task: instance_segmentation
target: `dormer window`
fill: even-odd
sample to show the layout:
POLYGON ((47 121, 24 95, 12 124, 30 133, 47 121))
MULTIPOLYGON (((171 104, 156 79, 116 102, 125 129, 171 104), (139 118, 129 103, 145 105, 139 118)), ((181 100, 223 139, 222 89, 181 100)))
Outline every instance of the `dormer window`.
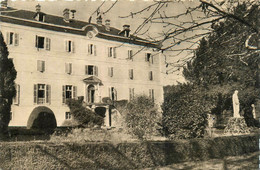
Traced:
POLYGON ((37 12, 34 18, 34 19, 38 21, 45 22, 45 16, 47 15, 41 12, 37 12))

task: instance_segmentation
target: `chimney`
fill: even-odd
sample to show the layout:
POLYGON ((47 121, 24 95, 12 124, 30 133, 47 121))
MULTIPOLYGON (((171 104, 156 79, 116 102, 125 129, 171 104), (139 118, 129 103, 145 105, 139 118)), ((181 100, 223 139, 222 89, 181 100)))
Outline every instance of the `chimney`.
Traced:
POLYGON ((37 13, 41 12, 41 7, 38 3, 36 6, 36 11, 37 13))
POLYGON ((8 5, 7 0, 2 0, 1 2, 1 6, 0 7, 3 8, 7 8, 7 3, 8 5))
POLYGON ((67 7, 65 10, 64 8, 63 14, 64 20, 65 22, 69 22, 70 20, 69 16, 70 12, 70 11, 67 7))
POLYGON ((130 25, 123 25, 124 36, 127 37, 131 36, 130 35, 129 33, 130 31, 130 25))
POLYGON ((72 19, 74 19, 76 11, 77 10, 72 9, 74 10, 71 10, 72 15, 72 19))
POLYGON ((97 21, 95 22, 99 25, 102 25, 102 16, 100 14, 96 19, 97 21))
POLYGON ((108 19, 106 20, 105 21, 105 27, 107 31, 110 31, 110 20, 108 19))

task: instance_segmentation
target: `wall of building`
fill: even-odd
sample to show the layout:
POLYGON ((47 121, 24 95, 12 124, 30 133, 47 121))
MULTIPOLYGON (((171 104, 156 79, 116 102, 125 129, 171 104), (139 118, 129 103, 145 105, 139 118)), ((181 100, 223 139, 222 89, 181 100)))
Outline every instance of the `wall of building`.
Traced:
POLYGON ((99 94, 101 98, 109 96, 109 87, 114 87, 117 91, 117 100, 129 99, 129 88, 135 88, 135 94, 144 94, 149 95, 149 89, 154 89, 155 102, 160 103, 163 99, 163 94, 160 74, 160 54, 154 55, 153 64, 149 63, 145 61, 145 53, 148 52, 155 54, 151 49, 145 49, 138 53, 133 57, 133 61, 127 59, 128 55, 128 50, 133 50, 133 55, 144 47, 140 46, 100 39, 95 37, 90 39, 86 36, 75 35, 18 25, 5 23, 1 23, 1 30, 4 36, 9 32, 19 33, 19 46, 8 45, 9 57, 13 59, 17 73, 16 83, 20 85, 20 99, 19 104, 12 106, 13 117, 9 126, 25 126, 32 110, 40 104, 33 104, 34 84, 47 84, 51 85, 51 104, 42 104, 50 108, 55 114, 58 126, 62 125, 65 118, 65 112, 69 110, 67 106, 62 103, 62 85, 69 85, 77 86, 77 96, 84 96, 86 99, 86 85, 82 80, 90 76, 85 75, 85 65, 94 65, 98 67, 98 77, 104 85, 99 87, 99 94), (35 48, 36 35, 50 38, 51 42, 50 50, 35 48), (75 43, 75 52, 65 52, 65 40, 70 40, 75 43), (96 45, 96 56, 92 55, 88 55, 88 44, 92 44, 96 45), (37 71, 37 60, 45 61, 45 71, 41 72, 37 71), (108 47, 116 47, 116 58, 108 57, 108 47), (65 73, 65 63, 72 63, 72 74, 65 73), (108 76, 108 67, 114 67, 113 77, 108 76), (129 79, 129 69, 134 69, 134 80, 129 79), (149 71, 153 71, 153 81, 149 80, 149 71))

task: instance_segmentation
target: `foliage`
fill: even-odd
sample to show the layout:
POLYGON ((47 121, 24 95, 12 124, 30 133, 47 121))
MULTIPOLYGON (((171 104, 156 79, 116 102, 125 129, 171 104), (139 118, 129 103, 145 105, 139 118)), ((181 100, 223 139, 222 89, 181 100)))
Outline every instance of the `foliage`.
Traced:
POLYGON ((103 117, 100 116, 91 110, 83 106, 82 100, 70 99, 68 100, 67 101, 67 105, 69 106, 70 110, 71 113, 73 118, 80 124, 78 125, 83 125, 92 126, 97 125, 101 126, 103 123, 103 117))
POLYGON ((10 59, 8 59, 9 52, 5 43, 1 31, 0 33, 0 140, 3 138, 7 137, 8 131, 8 125, 10 121, 12 100, 16 93, 14 80, 16 79, 16 75, 17 73, 14 67, 13 61, 10 59))
POLYGON ((163 124, 163 128, 165 135, 171 138, 183 139, 188 138, 196 138, 204 136, 205 129, 207 125, 207 114, 211 113, 211 111, 215 106, 214 98, 211 96, 206 94, 206 90, 197 86, 190 84, 179 84, 171 87, 171 91, 165 94, 164 98, 164 102, 162 106, 163 114, 163 118, 162 120, 163 124))
POLYGON ((158 110, 152 99, 144 95, 139 95, 141 96, 137 96, 127 104, 125 116, 125 121, 126 127, 129 133, 135 136, 139 139, 144 140, 150 138, 151 136, 155 134, 156 130, 157 123, 159 122, 159 115, 158 110))

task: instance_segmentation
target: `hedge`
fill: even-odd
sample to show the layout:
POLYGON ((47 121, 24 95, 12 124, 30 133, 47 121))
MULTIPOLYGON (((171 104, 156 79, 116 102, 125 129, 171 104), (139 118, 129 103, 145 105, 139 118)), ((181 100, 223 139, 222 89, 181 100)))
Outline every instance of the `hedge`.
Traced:
POLYGON ((83 144, 69 143, 31 142, 4 142, 0 143, 0 168, 5 169, 135 169, 159 166, 163 166, 171 164, 189 161, 200 161, 218 158, 223 158, 226 156, 235 156, 255 152, 259 150, 259 135, 248 135, 250 136, 222 137, 210 139, 197 139, 177 141, 172 141, 154 142, 150 141, 139 143, 141 142, 129 143, 122 143, 115 145, 108 143, 87 143, 83 144))

